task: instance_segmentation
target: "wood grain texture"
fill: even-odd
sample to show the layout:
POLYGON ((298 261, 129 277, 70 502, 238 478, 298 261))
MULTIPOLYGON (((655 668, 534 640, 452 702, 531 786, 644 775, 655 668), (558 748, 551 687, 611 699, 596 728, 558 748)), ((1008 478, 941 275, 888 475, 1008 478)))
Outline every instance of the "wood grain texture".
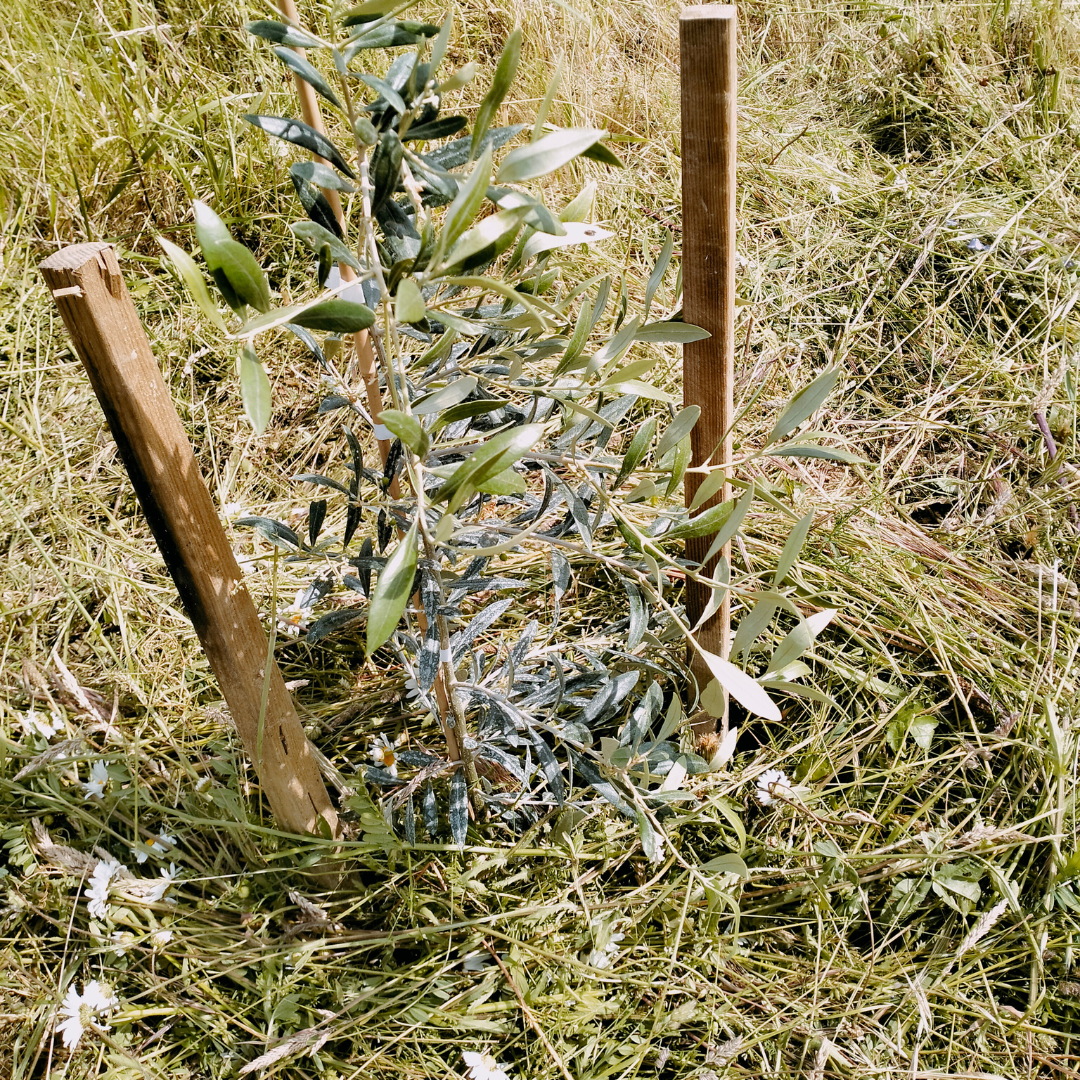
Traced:
POLYGON ((337 817, 281 673, 272 659, 267 672, 268 641, 210 496, 201 477, 189 443, 121 275, 115 254, 108 244, 92 243, 63 248, 39 266, 92 384, 146 517, 212 668, 279 827, 296 833, 319 833, 321 817, 336 838, 339 833, 337 817), (260 713, 266 680, 269 694, 260 738, 260 713))
MULTIPOLYGON (((703 412, 691 436, 691 466, 729 461, 732 453, 736 227, 735 210, 737 102, 736 11, 733 5, 697 5, 684 10, 680 19, 682 196, 683 200, 683 310, 685 320, 709 330, 711 338, 685 345, 683 365, 684 405, 699 405, 703 412)), ((703 647, 726 658, 730 649, 730 597, 700 629, 696 638, 703 647)), ((688 581, 687 614, 692 626, 701 617, 709 601, 709 589, 688 581)), ((708 553, 712 536, 687 540, 686 557, 700 561, 708 553)), ((701 474, 688 473, 684 485, 686 504, 690 504, 702 480, 701 474)), ((711 677, 697 655, 691 657, 691 667, 702 689, 711 677)), ((731 497, 727 483, 701 510, 731 497)), ((716 563, 715 558, 704 570, 712 576, 716 563)), ((722 552, 730 560, 730 544, 722 552)))

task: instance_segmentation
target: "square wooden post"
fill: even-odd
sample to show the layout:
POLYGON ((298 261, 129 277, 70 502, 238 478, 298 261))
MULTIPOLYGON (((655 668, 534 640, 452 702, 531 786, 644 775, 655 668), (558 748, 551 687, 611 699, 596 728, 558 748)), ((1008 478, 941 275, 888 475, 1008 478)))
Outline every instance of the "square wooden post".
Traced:
MULTIPOLYGON (((709 331, 712 337, 684 345, 683 377, 685 406, 698 405, 703 412, 691 435, 691 466, 729 461, 732 453, 736 231, 735 206, 737 97, 737 22, 735 5, 694 5, 683 10, 680 23, 683 292, 683 319, 709 331)), ((719 610, 697 632, 702 647, 727 659, 730 648, 730 598, 726 596, 719 610)), ((710 595, 710 589, 689 581, 687 592, 687 617, 693 626, 705 611, 710 595)), ((703 561, 713 541, 712 535, 686 541, 687 558, 703 561)), ((691 668, 702 690, 712 677, 696 652, 691 658, 691 668)), ((689 507, 703 478, 700 474, 688 473, 684 486, 686 503, 689 507)), ((731 496, 728 483, 700 509, 704 510, 731 496)), ((716 567, 719 555, 702 569, 711 576, 716 567)), ((711 719, 699 726, 705 731, 714 727, 711 719)), ((730 560, 730 544, 723 549, 722 556, 730 560)), ((722 726, 727 729, 726 709, 722 726)))

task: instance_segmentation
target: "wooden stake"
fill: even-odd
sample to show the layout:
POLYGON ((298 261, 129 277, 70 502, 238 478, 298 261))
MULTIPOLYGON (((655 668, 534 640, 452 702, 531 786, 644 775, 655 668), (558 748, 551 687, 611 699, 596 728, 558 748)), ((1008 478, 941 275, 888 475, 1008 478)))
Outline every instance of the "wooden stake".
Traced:
MULTIPOLYGON (((383 406, 374 354, 367 331, 360 331, 353 336, 354 345, 366 391, 369 412, 375 424, 381 425, 380 417, 383 406)), ((302 118, 306 124, 325 136, 326 131, 316 93, 312 86, 294 73, 294 81, 300 101, 302 118)), ((345 236, 346 222, 337 190, 322 188, 323 193, 326 197, 345 236)), ((300 26, 298 13, 294 0, 278 0, 278 7, 285 19, 296 26, 300 26)), ((339 269, 342 281, 349 282, 357 278, 349 264, 341 263, 339 269)), ((377 442, 381 459, 385 465, 391 443, 384 439, 377 442)), ((394 498, 399 497, 399 489, 395 476, 391 493, 394 498)), ((329 162, 313 153, 314 161, 330 166, 329 162)), ((293 47, 293 51, 304 59, 304 48, 293 47)))
MULTIPOLYGON (((691 466, 731 461, 732 451, 736 231, 735 210, 737 101, 736 6, 711 4, 686 7, 680 16, 680 35, 683 231, 683 319, 711 331, 711 338, 684 345, 684 405, 699 405, 703 412, 691 436, 691 466)), ((726 658, 730 650, 730 600, 727 596, 720 608, 698 631, 697 639, 704 648, 726 658)), ((702 616, 709 600, 710 589, 688 581, 686 614, 692 626, 702 616)), ((686 557, 700 562, 708 552, 713 536, 687 540, 686 557)), ((712 677, 696 653, 691 658, 691 668, 702 690, 712 677)), ((704 476, 688 472, 684 486, 686 505, 690 504, 704 476)), ((705 509, 731 496, 728 483, 700 509, 705 509)), ((703 568, 711 576, 715 570, 719 556, 703 568)), ((707 731, 714 727, 711 719, 696 726, 707 731)), ((730 561, 730 543, 721 554, 730 561)), ((726 709, 721 727, 727 731, 726 709)))
POLYGON ((39 266, 92 384, 148 522, 205 651, 279 827, 292 832, 339 835, 338 821, 307 739, 277 665, 269 655, 267 638, 210 496, 202 480, 189 443, 121 275, 115 254, 108 244, 90 243, 63 248, 39 266))

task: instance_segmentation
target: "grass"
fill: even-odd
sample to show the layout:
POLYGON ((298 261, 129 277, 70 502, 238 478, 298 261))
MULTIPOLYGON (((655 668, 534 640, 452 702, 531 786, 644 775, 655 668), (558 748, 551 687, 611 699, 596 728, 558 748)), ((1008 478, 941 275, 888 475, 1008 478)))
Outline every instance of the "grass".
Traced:
MULTIPOLYGON (((1041 1077, 1077 1075, 1076 723, 1077 669, 1076 388, 1080 43, 1071 5, 1046 3, 741 4, 739 392, 752 405, 736 438, 759 446, 786 400, 829 363, 845 373, 819 425, 867 460, 862 466, 786 461, 758 477, 797 513, 817 512, 790 590, 804 611, 834 606, 840 615, 812 654, 813 686, 832 700, 788 704, 783 725, 744 722, 733 765, 699 780, 669 827, 675 850, 650 866, 632 823, 602 811, 468 850, 395 841, 362 791, 353 801, 346 885, 329 892, 315 873, 320 846, 274 832, 88 387, 34 268, 56 245, 92 238, 113 240, 215 499, 297 523, 305 511, 290 476, 344 459, 298 352, 272 357, 276 416, 265 438, 249 436, 232 369, 159 259, 157 231, 191 247, 190 198, 207 197, 256 248, 276 287, 301 295, 306 275, 286 232, 286 165, 236 114, 290 110, 289 86, 240 29, 262 7, 185 0, 18 3, 0 25, 0 217, 0 516, 5 557, 0 584, 0 825, 6 859, 0 926, 0 1072, 11 1077, 229 1077, 268 1052, 259 1074, 278 1077, 463 1076, 462 1051, 490 1048, 516 1077, 1041 1077), (171 860, 183 872, 165 901, 133 897, 107 926, 89 916, 83 893, 95 849, 152 878, 171 860), (119 997, 108 1031, 86 1034, 73 1056, 50 1033, 65 988, 99 978, 119 997), (753 785, 765 768, 782 768, 800 785, 792 801, 759 807, 753 785), (691 868, 741 849, 750 878, 703 877, 691 868), (166 833, 178 841, 165 857, 136 866, 130 844, 166 833), (109 767, 107 799, 86 799, 81 785, 98 759, 109 767), (30 709, 60 724, 50 743, 25 722, 30 709), (619 932, 610 968, 588 963, 619 932), (1054 460, 1034 415, 1041 413, 1061 455, 1054 460), (133 935, 120 956, 112 931, 133 935)), ((560 53, 568 64, 552 120, 609 127, 631 166, 621 175, 576 165, 548 183, 552 206, 597 180, 597 217, 617 233, 587 265, 621 274, 640 299, 668 222, 679 223, 677 6, 664 2, 483 5, 469 0, 450 59, 493 58, 517 18, 525 25, 526 56, 503 120, 527 119, 560 53)), ((432 738, 410 715, 400 671, 361 665, 348 639, 315 647, 286 642, 278 655, 315 740, 346 786, 377 732, 432 738)), ((581 564, 561 632, 599 650, 617 616, 606 579, 581 564)), ((734 569, 764 573, 777 559, 791 521, 755 506, 734 569)), ((265 612, 297 583, 264 556, 251 580, 265 612)), ((525 552, 505 562, 509 574, 541 580, 546 569, 525 552)), ((267 555, 237 531, 238 551, 267 555)), ((678 356, 662 361, 676 388, 678 356)), ((656 302, 674 303, 671 275, 656 302)))

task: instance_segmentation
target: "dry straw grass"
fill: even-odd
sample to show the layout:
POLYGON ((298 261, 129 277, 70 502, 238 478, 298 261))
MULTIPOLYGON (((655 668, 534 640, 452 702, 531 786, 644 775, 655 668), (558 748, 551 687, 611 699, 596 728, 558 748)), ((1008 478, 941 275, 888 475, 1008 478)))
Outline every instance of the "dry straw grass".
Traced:
MULTIPOLYGON (((857 468, 792 462, 759 476, 797 511, 817 509, 816 526, 797 573, 799 603, 842 613, 813 656, 814 685, 835 702, 790 705, 783 725, 746 725, 732 768, 698 781, 675 840, 691 866, 740 845, 730 817, 745 822, 748 882, 725 882, 737 915, 673 860, 649 867, 627 822, 600 812, 552 837, 546 825, 509 848, 388 847, 377 813, 360 813, 349 885, 330 896, 304 873, 319 851, 268 829, 190 626, 181 614, 90 391, 34 270, 56 245, 90 238, 116 241, 145 323, 216 499, 289 519, 304 512, 291 475, 342 460, 332 421, 316 416, 310 369, 287 348, 273 359, 277 413, 266 438, 249 437, 231 369, 158 259, 156 231, 191 246, 190 197, 207 197, 254 244, 276 287, 300 294, 307 284, 286 232, 285 161, 236 121, 239 111, 287 112, 289 86, 239 29, 259 6, 180 0, 13 3, 0 24, 0 216, 0 517, 5 558, 0 583, 0 821, 7 859, 0 916, 0 1072, 9 1077, 232 1077, 262 1055, 261 1074, 279 1077, 463 1076, 462 1051, 490 1048, 516 1077, 1029 1077, 1078 1075, 1075 872, 1077 581, 1076 371, 1080 136, 1077 15, 1062 3, 741 3, 740 384, 750 407, 737 438, 756 445, 789 395, 830 362, 845 375, 820 425, 868 460, 857 468), (135 868, 129 844, 175 835, 176 902, 131 902, 120 924, 134 939, 123 956, 87 914, 81 886, 106 851, 135 868), (63 988, 107 980, 120 999, 107 1032, 88 1034, 71 1058, 50 1033, 63 988), (759 808, 752 781, 768 766, 798 779, 797 798, 759 808), (123 799, 87 800, 76 782, 101 758, 123 799), (62 720, 52 761, 24 721, 30 708, 62 720), (587 962, 613 932, 625 934, 607 969, 587 962), (1052 461, 1036 413, 1060 450, 1052 461)), ((608 126, 631 166, 619 176, 576 165, 550 184, 556 206, 590 176, 599 182, 598 213, 617 233, 597 259, 641 295, 668 221, 679 222, 676 4, 653 2, 470 3, 463 4, 457 58, 493 57, 516 18, 526 27, 526 55, 507 121, 539 99, 558 54, 568 62, 553 121, 608 126)), ((323 753, 348 778, 377 731, 398 732, 408 709, 399 672, 361 667, 350 643, 284 645, 280 657, 323 753)), ((599 643, 614 616, 604 580, 583 574, 565 632, 599 643)), ((754 514, 737 561, 761 571, 774 563, 789 525, 778 512, 754 514)), ((253 579, 265 611, 296 582, 264 557, 253 579)), ((507 569, 540 578, 544 568, 518 554, 507 569)))

